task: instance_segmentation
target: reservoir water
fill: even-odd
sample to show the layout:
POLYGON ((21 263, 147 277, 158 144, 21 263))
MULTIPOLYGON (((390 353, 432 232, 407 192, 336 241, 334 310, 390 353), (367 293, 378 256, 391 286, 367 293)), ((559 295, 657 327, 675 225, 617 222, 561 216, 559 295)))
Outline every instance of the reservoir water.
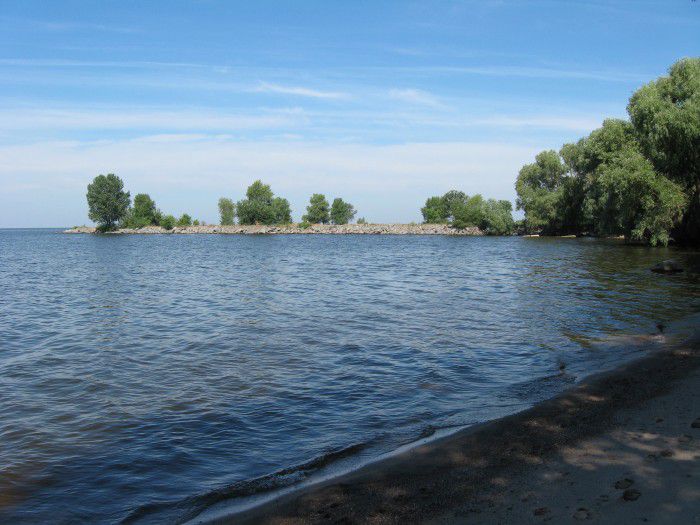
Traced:
POLYGON ((438 431, 465 426, 514 412, 559 392, 587 374, 607 369, 651 350, 664 336, 646 336, 700 311, 700 280, 694 270, 671 276, 650 273, 651 265, 671 257, 690 269, 700 266, 699 251, 628 246, 616 241, 504 237, 312 235, 278 236, 170 235, 139 236, 60 235, 57 230, 0 230, 0 523, 175 523, 190 520, 215 503, 238 500, 302 482, 335 465, 367 460, 438 431))

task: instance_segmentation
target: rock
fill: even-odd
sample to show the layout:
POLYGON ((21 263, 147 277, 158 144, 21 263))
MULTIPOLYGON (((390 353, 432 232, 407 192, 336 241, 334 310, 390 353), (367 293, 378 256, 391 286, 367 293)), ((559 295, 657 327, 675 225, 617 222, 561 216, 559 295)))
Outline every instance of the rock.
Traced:
POLYGON ((693 440, 693 437, 689 435, 685 434, 682 434, 678 439, 679 442, 683 443, 687 443, 693 440))
POLYGON ((546 507, 541 507, 533 510, 533 514, 536 516, 541 516, 545 515, 550 512, 550 509, 546 507))
POLYGON ((619 490, 626 489, 630 487, 634 482, 634 481, 628 478, 624 478, 615 482, 614 488, 619 490))
POLYGON ((636 501, 641 496, 641 492, 635 489, 628 489, 624 491, 622 498, 626 501, 636 501))
POLYGON ((684 270, 679 264, 672 260, 665 260, 651 268, 651 272, 666 274, 671 274, 681 272, 684 270))
POLYGON ((696 418, 691 424, 691 427, 696 429, 700 428, 700 418, 696 418))
POLYGON ((591 513, 588 509, 584 508, 580 508, 573 514, 573 518, 577 520, 588 520, 592 518, 592 514, 591 513))
POLYGON ((669 449, 665 449, 660 452, 660 455, 663 457, 671 457, 675 454, 674 453, 673 451, 669 449))

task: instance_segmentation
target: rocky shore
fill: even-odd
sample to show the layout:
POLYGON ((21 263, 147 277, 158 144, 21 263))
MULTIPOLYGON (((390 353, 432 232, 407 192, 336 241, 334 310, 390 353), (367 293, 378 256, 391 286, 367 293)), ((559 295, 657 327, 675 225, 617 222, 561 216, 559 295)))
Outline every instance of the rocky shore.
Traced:
MULTIPOLYGON (((168 230, 158 226, 153 226, 137 229, 120 229, 109 233, 110 235, 119 234, 272 234, 278 235, 297 234, 360 234, 383 235, 446 235, 473 236, 484 235, 478 227, 470 227, 460 230, 452 228, 445 224, 356 224, 338 225, 316 224, 303 229, 297 224, 275 226, 261 225, 233 225, 229 226, 215 225, 206 225, 178 227, 168 230)), ((86 234, 97 233, 94 227, 80 226, 66 230, 63 233, 72 234, 86 234)))

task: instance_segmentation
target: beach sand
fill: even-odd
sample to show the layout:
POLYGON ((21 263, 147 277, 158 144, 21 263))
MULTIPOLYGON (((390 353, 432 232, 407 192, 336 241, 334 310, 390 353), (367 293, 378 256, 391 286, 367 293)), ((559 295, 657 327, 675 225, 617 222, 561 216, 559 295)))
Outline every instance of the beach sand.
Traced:
POLYGON ((700 353, 697 343, 653 354, 614 371, 589 378, 564 394, 518 414, 474 427, 416 448, 341 477, 293 493, 242 514, 220 517, 218 523, 542 523, 700 523, 700 388, 700 353))

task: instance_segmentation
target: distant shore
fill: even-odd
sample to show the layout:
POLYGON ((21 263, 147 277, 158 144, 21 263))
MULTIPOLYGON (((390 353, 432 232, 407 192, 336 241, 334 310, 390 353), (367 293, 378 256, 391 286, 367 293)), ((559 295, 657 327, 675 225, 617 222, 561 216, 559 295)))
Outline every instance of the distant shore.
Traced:
POLYGON ((515 523, 564 522, 593 519, 597 523, 618 523, 631 520, 661 523, 691 523, 700 513, 700 482, 696 476, 700 454, 700 399, 696 396, 700 383, 700 348, 696 338, 683 345, 652 354, 612 371, 591 377, 569 391, 518 414, 467 429, 342 476, 296 492, 240 514, 226 514, 225 509, 193 519, 192 523, 515 523))
MULTIPOLYGON (((380 235, 444 235, 475 236, 484 235, 478 227, 469 227, 462 229, 457 229, 445 224, 348 224, 344 225, 316 224, 303 228, 297 224, 289 225, 206 225, 179 227, 174 227, 170 231, 158 226, 152 226, 136 229, 121 229, 108 233, 109 235, 130 234, 235 234, 243 235, 248 234, 260 235, 271 234, 279 235, 298 234, 357 234, 380 235)), ((98 231, 93 227, 82 226, 69 229, 62 232, 68 234, 94 234, 98 231)))

